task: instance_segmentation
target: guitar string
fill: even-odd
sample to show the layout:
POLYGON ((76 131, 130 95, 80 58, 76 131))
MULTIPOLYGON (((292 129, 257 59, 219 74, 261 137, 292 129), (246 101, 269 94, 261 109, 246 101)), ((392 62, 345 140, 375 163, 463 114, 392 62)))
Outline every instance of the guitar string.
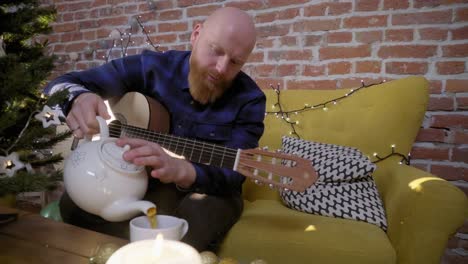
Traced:
MULTIPOLYGON (((227 151, 232 154, 236 154, 237 150, 227 147, 215 144, 195 140, 167 134, 155 132, 149 132, 143 129, 136 128, 130 127, 126 127, 125 129, 130 131, 129 136, 134 135, 143 138, 158 139, 162 139, 164 145, 167 141, 171 146, 174 142, 177 149, 180 142, 184 143, 184 146, 187 146, 187 142, 190 143, 189 147, 196 146, 196 143, 211 146, 212 149, 218 148, 222 148, 226 150, 222 150, 223 153, 227 151)), ((111 132, 116 134, 122 131, 117 128, 111 128, 111 132)))
MULTIPOLYGON (((237 155, 237 150, 232 149, 227 147, 195 140, 179 137, 172 135, 150 131, 136 127, 131 126, 127 125, 120 125, 125 129, 113 128, 118 125, 114 125, 109 128, 111 133, 120 135, 121 132, 128 133, 127 137, 128 136, 133 137, 131 136, 137 137, 162 141, 161 144, 162 145, 168 144, 168 148, 174 147, 174 150, 178 150, 179 146, 185 148, 190 148, 187 150, 191 150, 191 155, 196 154, 200 162, 205 160, 216 161, 222 164, 228 162, 233 163, 228 159, 235 159, 237 155), (200 151, 202 155, 198 155, 195 147, 197 147, 197 143, 202 143, 203 145, 200 151), (205 150, 207 151, 211 149, 212 154, 204 152, 202 151, 205 150), (124 131, 128 129, 128 132, 124 131)), ((182 152, 185 154, 185 151, 182 152)))
MULTIPOLYGON (((126 125, 122 125, 129 130, 133 129, 133 135, 140 136, 142 139, 145 136, 156 137, 169 138, 169 145, 175 142, 175 149, 179 148, 180 141, 185 141, 183 147, 191 147, 196 146, 197 143, 201 143, 205 145, 211 146, 212 151, 216 152, 216 148, 221 149, 217 154, 222 153, 221 155, 232 157, 237 157, 237 150, 220 145, 185 138, 168 134, 150 131, 136 127, 126 125), (186 142, 192 143, 194 144, 187 145, 186 142), (232 156, 228 153, 231 152, 232 156)), ((115 134, 122 131, 121 129, 111 127, 111 131, 115 134)), ((210 148, 202 147, 207 150, 210 148)), ((164 141, 161 145, 166 143, 164 141)), ((249 155, 248 153, 244 155, 249 155)), ((165 141, 167 140, 162 140, 165 141)), ((240 153, 243 154, 245 153, 240 153)))
MULTIPOLYGON (((197 141, 192 139, 188 139, 181 137, 161 133, 153 132, 147 133, 149 131, 137 129, 127 128, 125 129, 130 130, 129 136, 136 136, 142 138, 152 139, 156 140, 159 139, 162 141, 161 145, 168 144, 170 148, 172 145, 176 150, 183 144, 183 148, 190 147, 196 147, 198 142, 198 144, 203 143, 203 149, 207 151, 211 149, 212 152, 216 154, 222 155, 233 158, 237 155, 237 150, 233 149, 223 146, 205 142, 201 141, 197 141)), ((122 130, 116 129, 118 130, 112 129, 112 132, 115 134, 122 130)))
MULTIPOLYGON (((230 162, 234 162, 234 161, 237 156, 237 150, 216 144, 208 143, 201 141, 194 140, 172 135, 151 131, 133 126, 122 124, 118 125, 109 125, 109 131, 114 134, 119 134, 128 130, 131 132, 130 136, 136 136, 144 139, 150 137, 150 138, 159 139, 164 138, 163 142, 161 145, 169 143, 169 149, 175 142, 175 152, 179 147, 180 141, 184 141, 183 148, 190 147, 195 147, 201 143, 205 146, 201 149, 204 149, 209 150, 211 147, 213 154, 204 154, 203 150, 202 151, 202 156, 198 159, 202 161, 209 160, 214 163, 213 158, 223 159, 227 157, 227 158, 235 159, 230 162), (220 155, 224 157, 216 157, 213 155, 220 155), (117 126, 121 126, 123 129, 118 128, 117 126)), ((240 158, 243 158, 252 160, 252 154, 241 153, 240 158)), ((223 160, 220 161, 218 160, 219 163, 224 164, 223 160)), ((185 154, 184 150, 182 154, 185 154)), ((233 166, 235 164, 229 164, 233 166)), ((261 168, 259 171, 263 171, 261 168)))
MULTIPOLYGON (((118 125, 110 126, 110 132, 116 134, 129 130, 132 134, 129 136, 138 136, 144 138, 150 136, 151 138, 156 137, 164 137, 170 139, 165 141, 161 145, 168 143, 170 144, 176 142, 175 151, 178 147, 177 145, 180 140, 185 141, 184 147, 193 147, 197 146, 197 143, 202 143, 206 146, 206 145, 211 146, 212 152, 215 154, 203 154, 199 158, 200 161, 209 160, 212 162, 217 162, 221 164, 229 163, 229 165, 234 166, 234 164, 232 164, 237 156, 237 150, 232 149, 222 146, 214 144, 208 143, 203 142, 167 134, 151 131, 136 127, 127 125, 120 125, 125 129, 120 129, 114 126, 118 125), (226 150, 214 151, 217 148, 221 148, 226 150), (233 159, 231 160, 223 161, 226 157, 233 159), (224 157, 217 157, 213 155, 220 155, 224 157), (194 144, 187 144, 187 142, 192 143, 194 144), (222 159, 221 161, 218 159, 222 159), (228 153, 231 152, 231 154, 228 153)), ((240 158, 252 160, 252 154, 241 153, 240 158)), ((203 149, 209 150, 210 147, 203 147, 203 149)), ((263 171, 261 168, 259 171, 263 171)))

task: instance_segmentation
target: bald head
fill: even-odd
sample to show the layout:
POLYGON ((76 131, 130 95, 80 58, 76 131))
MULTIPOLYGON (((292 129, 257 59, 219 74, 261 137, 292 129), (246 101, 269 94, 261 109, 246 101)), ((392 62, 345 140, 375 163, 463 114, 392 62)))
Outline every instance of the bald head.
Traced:
POLYGON ((250 16, 245 12, 239 9, 232 7, 226 7, 217 10, 209 16, 203 24, 204 28, 208 31, 217 31, 221 32, 226 37, 238 42, 242 41, 250 52, 253 49, 256 42, 256 33, 255 26, 250 16))
POLYGON ((227 7, 218 10, 208 17, 204 23, 195 26, 191 36, 192 52, 190 58, 190 66, 189 79, 190 91, 194 99, 202 103, 212 102, 222 95, 224 91, 230 87, 232 82, 248 59, 255 45, 256 39, 255 25, 247 13, 236 8, 231 7, 227 7))

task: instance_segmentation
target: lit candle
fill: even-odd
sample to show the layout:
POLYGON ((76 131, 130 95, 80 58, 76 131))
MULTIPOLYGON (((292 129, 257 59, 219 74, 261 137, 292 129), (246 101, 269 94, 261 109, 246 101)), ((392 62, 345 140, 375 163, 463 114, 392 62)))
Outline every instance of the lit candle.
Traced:
POLYGON ((198 252, 194 248, 187 244, 173 240, 163 240, 162 236, 158 234, 156 240, 142 240, 131 243, 119 249, 111 256, 107 262, 107 264, 128 264, 132 263, 145 264, 183 264, 188 263, 197 264, 201 264, 201 258, 198 252))

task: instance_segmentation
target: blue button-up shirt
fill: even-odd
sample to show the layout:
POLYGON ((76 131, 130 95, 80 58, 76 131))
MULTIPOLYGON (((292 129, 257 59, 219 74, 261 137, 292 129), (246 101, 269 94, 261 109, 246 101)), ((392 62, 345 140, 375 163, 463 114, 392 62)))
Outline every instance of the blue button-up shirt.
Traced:
MULTIPOLYGON (((163 53, 146 51, 139 55, 128 56, 89 70, 78 72, 72 72, 59 77, 48 84, 45 90, 46 94, 53 92, 53 87, 59 84, 76 84, 99 94, 104 98, 116 96, 121 96, 127 92, 136 91, 156 99, 166 107, 171 117, 171 134, 178 136, 200 140, 218 144, 237 149, 247 149, 256 147, 264 129, 263 121, 265 113, 265 96, 256 84, 249 76, 242 72, 237 75, 232 84, 231 88, 227 90, 223 96, 213 103, 202 105, 194 101, 190 94, 188 80, 190 51, 168 51, 163 53)), ((196 172, 196 179, 191 189, 201 193, 218 194, 240 193, 242 184, 245 178, 241 174, 229 169, 215 167, 193 162, 196 172)), ((71 89, 73 97, 85 91, 81 89, 71 89)), ((66 102, 63 107, 67 114, 70 102, 66 102)))

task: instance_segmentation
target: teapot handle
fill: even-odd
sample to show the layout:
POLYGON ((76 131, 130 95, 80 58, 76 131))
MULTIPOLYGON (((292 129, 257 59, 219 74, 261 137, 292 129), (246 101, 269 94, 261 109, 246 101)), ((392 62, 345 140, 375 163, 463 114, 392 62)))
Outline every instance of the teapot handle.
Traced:
POLYGON ((99 124, 100 130, 100 137, 101 139, 105 139, 109 137, 109 131, 108 126, 104 118, 100 117, 101 116, 96 116, 96 118, 99 124))
MULTIPOLYGON (((100 117, 101 116, 96 116, 96 118, 99 124, 100 136, 100 140, 105 139, 109 137, 109 131, 108 126, 104 118, 100 117)), ((86 142, 92 141, 92 136, 86 136, 85 139, 86 142)))

